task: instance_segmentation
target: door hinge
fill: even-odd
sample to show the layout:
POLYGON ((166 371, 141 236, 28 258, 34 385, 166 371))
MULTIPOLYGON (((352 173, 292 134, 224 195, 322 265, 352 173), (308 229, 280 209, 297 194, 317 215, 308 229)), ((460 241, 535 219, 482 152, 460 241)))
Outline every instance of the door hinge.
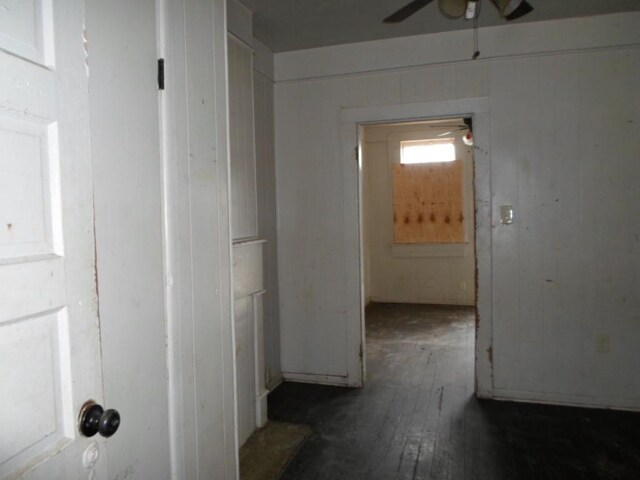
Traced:
POLYGON ((359 149, 357 145, 355 148, 355 160, 358 161, 359 161, 359 149))
POLYGON ((161 58, 159 59, 158 60, 158 69, 157 73, 158 89, 160 90, 164 90, 165 88, 165 79, 164 60, 165 59, 161 58))

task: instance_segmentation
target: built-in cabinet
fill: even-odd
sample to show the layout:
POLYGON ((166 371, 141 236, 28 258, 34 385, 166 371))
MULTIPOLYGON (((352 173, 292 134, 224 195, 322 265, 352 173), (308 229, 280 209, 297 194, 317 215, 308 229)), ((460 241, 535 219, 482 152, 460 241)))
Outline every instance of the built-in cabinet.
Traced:
POLYGON ((254 115, 253 94, 253 49, 231 33, 228 37, 229 112, 229 122, 231 193, 231 211, 232 235, 234 242, 245 239, 254 239, 258 237, 256 172, 254 115))
POLYGON ((263 251, 266 240, 259 238, 257 198, 253 85, 253 49, 241 39, 230 33, 228 39, 230 169, 231 183, 231 217, 233 244, 234 310, 236 349, 236 365, 238 428, 238 443, 242 446, 255 429, 266 424, 266 373, 264 357, 264 303, 263 251))
POLYGON ((231 198, 231 219, 233 246, 234 303, 235 307, 234 320, 236 344, 236 364, 238 428, 238 440, 240 447, 254 430, 266 423, 266 393, 281 383, 278 275, 277 262, 274 121, 274 87, 273 82, 274 56, 270 49, 253 37, 252 13, 236 0, 227 0, 228 41, 227 45, 229 89, 229 122, 231 198))
POLYGON ((233 255, 234 283, 234 300, 236 343, 237 398, 238 412, 238 441, 241 446, 255 429, 265 425, 267 418, 267 404, 266 375, 264 357, 264 298, 265 292, 263 278, 263 254, 264 240, 254 240, 234 244, 233 255))

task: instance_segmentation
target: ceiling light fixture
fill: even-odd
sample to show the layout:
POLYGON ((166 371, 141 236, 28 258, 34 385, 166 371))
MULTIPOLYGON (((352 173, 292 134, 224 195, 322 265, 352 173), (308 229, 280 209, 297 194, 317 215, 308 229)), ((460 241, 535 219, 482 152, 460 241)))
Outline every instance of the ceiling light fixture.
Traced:
POLYGON ((467 7, 467 0, 438 0, 438 6, 441 13, 445 16, 452 19, 459 18, 464 15, 467 7))
POLYGON ((491 0, 495 5, 506 20, 514 20, 519 18, 533 11, 533 7, 525 0, 491 0))

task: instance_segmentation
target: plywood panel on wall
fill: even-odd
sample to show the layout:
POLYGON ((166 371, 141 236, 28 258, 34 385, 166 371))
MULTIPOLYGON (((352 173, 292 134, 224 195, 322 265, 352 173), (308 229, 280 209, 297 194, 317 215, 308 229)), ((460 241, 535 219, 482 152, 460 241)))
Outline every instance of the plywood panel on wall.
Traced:
POLYGON ((464 241, 464 221, 462 191, 462 183, 463 165, 461 160, 452 162, 410 165, 393 164, 393 203, 394 239, 395 243, 460 243, 464 241))

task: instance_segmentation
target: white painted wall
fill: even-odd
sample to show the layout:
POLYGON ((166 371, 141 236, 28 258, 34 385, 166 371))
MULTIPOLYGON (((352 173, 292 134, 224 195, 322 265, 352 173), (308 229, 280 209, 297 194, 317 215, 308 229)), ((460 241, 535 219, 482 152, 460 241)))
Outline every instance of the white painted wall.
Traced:
POLYGON ((492 130, 484 154, 488 154, 490 177, 478 180, 490 187, 492 219, 491 250, 492 319, 480 318, 480 328, 492 324, 492 345, 485 354, 494 368, 480 379, 489 385, 487 395, 502 398, 625 408, 640 408, 640 380, 633 366, 640 364, 640 296, 640 226, 639 222, 640 138, 636 133, 640 115, 640 46, 639 13, 625 14, 489 28, 480 31, 481 60, 469 61, 473 40, 467 31, 276 54, 276 152, 279 228, 278 237, 283 371, 315 376, 316 381, 327 381, 329 375, 345 375, 349 363, 348 334, 360 320, 352 305, 354 286, 346 282, 358 271, 346 247, 357 232, 357 222, 346 222, 345 210, 353 210, 355 184, 345 181, 345 151, 355 146, 342 145, 340 113, 346 108, 400 105, 488 97, 492 130), (499 225, 499 205, 514 204, 516 218, 512 226, 499 225), (609 335, 610 353, 596 353, 596 335, 609 335))
POLYGON ((472 148, 464 145, 461 139, 461 135, 457 135, 455 144, 457 156, 463 163, 464 187, 463 191, 466 241, 464 245, 417 245, 392 247, 394 240, 393 213, 392 163, 399 160, 399 155, 393 156, 390 150, 399 146, 399 136, 416 134, 423 138, 436 138, 452 129, 413 124, 403 125, 372 125, 364 127, 363 154, 363 202, 365 258, 365 301, 383 302, 473 305, 475 300, 475 285, 474 232, 473 214, 474 210, 472 148))
POLYGON ((240 40, 250 46, 252 45, 253 35, 253 16, 252 12, 237 0, 227 0, 225 1, 227 8, 227 29, 230 32, 240 40))
POLYGON ((162 114, 164 227, 168 366, 169 370, 169 420, 171 435, 171 478, 208 479, 236 479, 238 475, 235 398, 235 368, 232 308, 231 241, 229 205, 229 169, 227 91, 226 13, 224 0, 168 0, 163 5, 161 20, 162 37, 158 52, 166 58, 166 89, 160 94, 162 114))
POLYGON ((277 224, 275 166, 273 53, 264 45, 255 38, 253 42, 255 51, 253 76, 254 80, 255 146, 258 214, 258 236, 268 241, 264 247, 264 283, 266 291, 264 295, 264 324, 265 358, 268 376, 267 381, 268 388, 273 388, 281 381, 279 307, 278 296, 277 245, 277 224))

